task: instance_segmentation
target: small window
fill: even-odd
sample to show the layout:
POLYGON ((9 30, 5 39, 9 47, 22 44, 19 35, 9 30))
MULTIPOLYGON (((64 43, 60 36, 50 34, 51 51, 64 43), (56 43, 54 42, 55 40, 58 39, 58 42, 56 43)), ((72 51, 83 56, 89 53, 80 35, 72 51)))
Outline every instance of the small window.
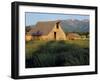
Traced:
POLYGON ((56 28, 59 29, 59 22, 56 23, 56 28))

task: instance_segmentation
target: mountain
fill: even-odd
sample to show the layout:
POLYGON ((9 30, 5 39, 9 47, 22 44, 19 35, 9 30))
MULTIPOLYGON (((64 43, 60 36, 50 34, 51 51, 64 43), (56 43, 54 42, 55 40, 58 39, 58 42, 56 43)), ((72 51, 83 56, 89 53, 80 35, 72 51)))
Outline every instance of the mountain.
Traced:
POLYGON ((62 28, 65 32, 89 32, 89 20, 88 19, 80 20, 72 19, 68 19, 66 20, 61 20, 61 23, 60 24, 62 28))

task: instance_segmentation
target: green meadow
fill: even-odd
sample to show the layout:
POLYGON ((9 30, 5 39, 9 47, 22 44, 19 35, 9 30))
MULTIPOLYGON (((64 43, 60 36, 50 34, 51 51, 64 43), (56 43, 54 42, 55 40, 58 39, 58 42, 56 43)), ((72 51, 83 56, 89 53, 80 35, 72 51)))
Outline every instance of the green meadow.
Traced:
POLYGON ((25 50, 26 56, 25 55, 26 61, 25 59, 26 63, 25 61, 26 68, 44 67, 49 67, 64 66, 72 66, 85 65, 89 65, 89 40, 70 40, 62 41, 64 40, 58 41, 51 41, 35 40, 37 41, 32 41, 26 42, 25 50))

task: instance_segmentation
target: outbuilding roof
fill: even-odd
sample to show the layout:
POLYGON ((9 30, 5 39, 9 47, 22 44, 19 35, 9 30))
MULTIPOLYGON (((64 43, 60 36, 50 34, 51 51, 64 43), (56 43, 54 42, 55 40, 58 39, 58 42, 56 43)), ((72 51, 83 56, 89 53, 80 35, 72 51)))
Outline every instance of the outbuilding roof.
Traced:
POLYGON ((67 37, 75 37, 79 38, 81 36, 79 34, 75 33, 69 33, 68 32, 67 37))

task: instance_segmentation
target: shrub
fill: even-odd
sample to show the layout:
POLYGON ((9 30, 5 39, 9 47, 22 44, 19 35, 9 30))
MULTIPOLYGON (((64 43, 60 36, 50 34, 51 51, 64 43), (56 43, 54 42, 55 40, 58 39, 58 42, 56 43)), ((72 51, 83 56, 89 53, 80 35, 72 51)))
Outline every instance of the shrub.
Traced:
POLYGON ((31 53, 31 57, 27 57, 27 54, 26 57, 26 68, 41 67, 45 67, 60 66, 67 66, 82 65, 88 65, 89 63, 89 49, 88 47, 86 48, 80 46, 72 43, 66 43, 66 41, 49 41, 44 44, 39 45, 39 47, 33 51, 31 53))

